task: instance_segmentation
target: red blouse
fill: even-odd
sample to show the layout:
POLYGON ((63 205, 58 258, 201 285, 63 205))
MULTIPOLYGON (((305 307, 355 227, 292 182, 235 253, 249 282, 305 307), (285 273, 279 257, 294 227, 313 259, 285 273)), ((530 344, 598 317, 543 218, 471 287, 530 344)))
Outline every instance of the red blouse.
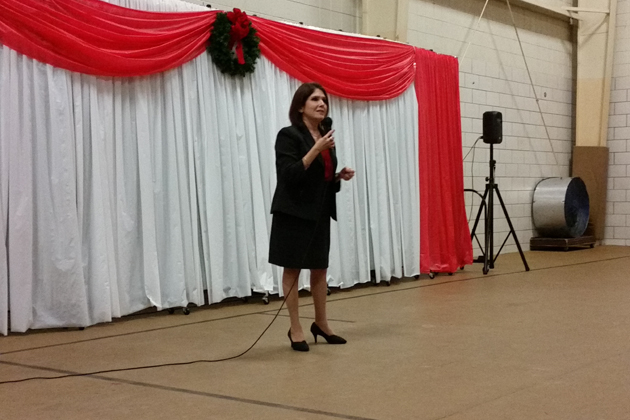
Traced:
POLYGON ((326 149, 320 152, 322 156, 324 161, 325 171, 325 180, 328 181, 333 181, 334 179, 334 172, 332 160, 329 149, 326 149))

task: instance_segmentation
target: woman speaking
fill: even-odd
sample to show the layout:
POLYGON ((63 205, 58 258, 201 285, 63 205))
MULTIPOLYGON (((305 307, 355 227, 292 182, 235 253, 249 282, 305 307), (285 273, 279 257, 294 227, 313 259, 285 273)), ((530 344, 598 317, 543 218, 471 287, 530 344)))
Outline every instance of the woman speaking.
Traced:
POLYGON ((326 309, 327 286, 326 275, 329 260, 330 238, 330 218, 336 219, 336 204, 335 195, 340 189, 341 180, 349 181, 354 175, 354 170, 345 167, 336 174, 337 160, 333 135, 335 131, 323 127, 322 122, 328 116, 329 108, 328 96, 323 87, 316 83, 305 83, 298 88, 293 97, 289 112, 291 126, 281 129, 277 136, 275 147, 276 159, 277 184, 271 207, 273 218, 270 239, 269 263, 283 267, 282 284, 291 324, 288 335, 293 351, 309 351, 299 319, 297 281, 302 269, 310 269, 310 283, 315 309, 315 320, 310 329, 316 343, 320 335, 330 344, 345 344, 346 340, 334 334, 328 324, 326 309))

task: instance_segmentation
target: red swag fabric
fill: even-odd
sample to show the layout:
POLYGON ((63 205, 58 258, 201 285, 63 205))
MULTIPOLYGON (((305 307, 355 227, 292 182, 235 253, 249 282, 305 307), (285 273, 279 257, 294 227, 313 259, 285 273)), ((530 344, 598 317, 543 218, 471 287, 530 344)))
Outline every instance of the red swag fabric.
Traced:
MULTIPOLYGON (((124 8, 97 0, 0 0, 0 42, 9 47, 36 60, 69 70, 92 75, 126 77, 152 74, 177 67, 203 54, 217 11, 166 13, 148 12, 124 8)), ((414 49, 410 46, 383 40, 329 33, 250 16, 260 38, 260 51, 280 69, 301 81, 319 81, 331 94, 356 100, 382 100, 397 97, 410 86, 414 78, 414 49)))
POLYGON ((195 58, 205 51, 210 29, 217 12, 155 13, 124 8, 97 0, 0 0, 0 43, 36 60, 71 71, 94 75, 128 77, 156 73, 177 67, 195 58))
POLYGON ((416 81, 415 85, 418 101, 419 127, 420 219, 421 228, 420 261, 421 272, 454 272, 460 267, 472 263, 472 244, 465 209, 463 185, 463 175, 458 63, 456 58, 437 54, 421 49, 416 49, 416 81))
MULTIPOLYGON (((251 17, 254 26, 259 32, 261 53, 276 66, 300 81, 319 81, 331 94, 355 100, 383 100, 397 97, 409 87, 414 79, 419 109, 419 133, 421 201, 421 272, 455 271, 459 266, 472 263, 472 249, 464 204, 458 74, 456 59, 390 41, 332 33, 251 17)), ((161 13, 132 10, 96 0, 0 0, 0 43, 35 60, 68 70, 92 75, 126 77, 144 75, 165 71, 179 66, 203 53, 217 12, 210 11, 196 12, 161 13)))
POLYGON ((394 98, 401 94, 410 86, 414 79, 414 48, 408 45, 377 39, 338 34, 285 24, 255 17, 251 17, 254 26, 259 32, 261 53, 284 72, 301 81, 317 81, 323 85, 330 94, 357 100, 382 100, 394 98))

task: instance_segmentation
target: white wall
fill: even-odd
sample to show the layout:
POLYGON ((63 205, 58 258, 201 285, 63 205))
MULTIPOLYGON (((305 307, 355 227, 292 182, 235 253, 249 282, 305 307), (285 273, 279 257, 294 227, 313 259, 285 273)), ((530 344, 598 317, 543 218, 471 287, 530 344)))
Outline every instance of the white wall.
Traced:
POLYGON ((618 0, 617 30, 616 35, 613 77, 611 91, 611 98, 608 135, 609 157, 609 172, 605 239, 604 243, 612 245, 630 245, 630 0, 618 0))
POLYGON ((361 27, 361 0, 221 0, 217 3, 213 0, 187 0, 195 4, 210 5, 214 9, 224 10, 228 11, 238 7, 248 13, 269 19, 296 22, 301 22, 306 25, 335 30, 342 30, 346 32, 359 32, 361 27))
MULTIPOLYGON (((491 1, 477 28, 477 22, 485 2, 481 0, 450 0, 437 2, 422 0, 411 0, 409 8, 409 42, 416 46, 459 57, 463 142, 465 155, 482 133, 482 116, 485 111, 496 110, 503 113, 503 143, 495 146, 496 180, 522 246, 528 250, 530 237, 535 236, 531 215, 533 190, 538 182, 545 177, 568 176, 573 135, 574 82, 572 29, 568 21, 530 11, 512 7, 527 61, 549 133, 548 139, 507 7, 503 2, 491 1), (466 52, 468 40, 471 45, 466 52)), ((471 152, 464 165, 465 187, 483 191, 488 173, 489 146, 480 141, 476 147, 473 165, 471 152)), ((500 207, 495 207, 495 245, 500 246, 509 229, 500 207)), ((472 200, 472 194, 466 194, 467 210, 474 222, 479 199, 472 200)), ((514 252, 516 248, 511 238, 503 251, 514 252)))

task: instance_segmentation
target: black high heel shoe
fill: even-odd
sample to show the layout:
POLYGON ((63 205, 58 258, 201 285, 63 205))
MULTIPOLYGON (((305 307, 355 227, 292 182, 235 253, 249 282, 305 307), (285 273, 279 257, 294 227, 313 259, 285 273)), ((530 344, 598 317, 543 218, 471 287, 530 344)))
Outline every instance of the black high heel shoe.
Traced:
POLYGON ((292 338, 291 337, 291 333, 290 328, 288 332, 288 337, 290 340, 291 344, 291 348, 296 351, 306 352, 309 351, 309 347, 305 340, 303 341, 297 342, 293 342, 292 338))
POLYGON ((315 342, 317 342, 317 335, 321 335, 327 342, 329 344, 345 344, 347 341, 343 338, 339 336, 335 335, 329 335, 322 331, 320 327, 314 322, 313 322, 311 326, 310 330, 314 337, 315 342))

